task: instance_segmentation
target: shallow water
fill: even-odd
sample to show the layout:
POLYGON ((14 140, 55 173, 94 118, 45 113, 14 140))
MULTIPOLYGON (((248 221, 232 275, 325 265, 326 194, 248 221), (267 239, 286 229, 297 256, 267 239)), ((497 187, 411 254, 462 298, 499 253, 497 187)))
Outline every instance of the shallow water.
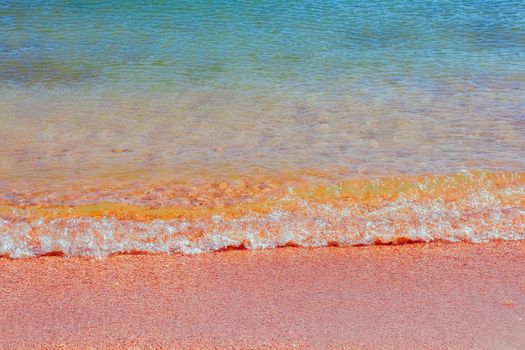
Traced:
MULTIPOLYGON (((358 239, 348 233, 360 225, 354 220, 340 221, 346 214, 293 214, 272 228, 257 222, 255 231, 281 232, 262 247, 304 241, 280 237, 282 232, 308 232, 309 244, 370 243, 395 231, 397 236, 410 237, 409 230, 418 232, 416 239, 441 239, 447 230, 469 240, 521 237, 525 231, 523 179, 525 159, 525 4, 518 1, 471 1, 347 1, 243 2, 217 1, 157 2, 0 1, 0 199, 2 206, 0 234, 4 254, 18 256, 37 254, 56 249, 69 254, 103 254, 132 250, 176 250, 173 245, 104 245, 92 236, 74 244, 75 248, 58 245, 60 229, 55 227, 55 244, 33 237, 56 218, 40 211, 29 219, 17 211, 25 206, 65 206, 74 212, 79 205, 140 205, 140 211, 199 203, 208 209, 204 222, 212 222, 215 209, 278 200, 289 188, 335 186, 349 179, 364 179, 363 186, 383 176, 411 184, 419 173, 453 180, 463 171, 488 170, 487 176, 504 177, 499 188, 484 178, 475 180, 482 187, 461 187, 453 209, 439 192, 424 200, 427 212, 436 203, 447 207, 435 217, 418 216, 418 222, 398 230, 386 225, 380 230, 360 228, 358 239), (452 221, 452 217, 466 220, 463 233, 441 227, 428 237, 419 230, 421 221, 452 221), (337 227, 337 238, 315 238, 320 229, 310 223, 316 216, 337 227), (468 220, 484 210, 507 213, 496 222, 479 218, 474 223, 468 220), (502 190, 512 193, 512 200, 499 198, 502 190), (33 227, 27 230, 13 225, 16 220, 33 227), (482 203, 471 198, 491 198, 482 203)), ((66 243, 74 232, 94 232, 90 220, 100 220, 100 225, 120 219, 113 207, 105 212, 87 213, 72 217, 60 239, 66 243)), ((232 221, 209 233, 215 239, 234 236, 232 245, 252 245, 247 230, 232 221)), ((155 217, 146 229, 158 236, 174 217, 155 217)), ((249 214, 248 222, 264 220, 254 211, 233 214, 235 220, 249 214)), ((334 197, 327 205, 348 211, 351 205, 334 197)), ((413 220, 399 213, 390 218, 379 217, 379 221, 413 220)), ((407 198, 395 196, 383 203, 385 208, 407 198)), ((190 242, 200 230, 177 234, 190 242)), ((117 221, 118 231, 135 232, 126 223, 117 221)), ((277 206, 262 211, 264 215, 283 211, 277 206)), ((420 198, 410 204, 414 211, 420 210, 420 198)), ((218 248, 231 244, 226 241, 209 246, 218 248)), ((368 213, 371 198, 362 200, 368 213)), ((371 226, 379 222, 364 214, 371 226)), ((322 200, 309 198, 317 207, 322 200)), ((398 190, 387 186, 386 192, 398 190)))

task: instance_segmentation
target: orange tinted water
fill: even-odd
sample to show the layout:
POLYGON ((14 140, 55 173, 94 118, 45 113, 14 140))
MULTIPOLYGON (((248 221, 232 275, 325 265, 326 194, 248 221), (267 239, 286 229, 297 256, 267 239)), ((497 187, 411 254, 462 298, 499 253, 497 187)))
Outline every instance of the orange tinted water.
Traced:
POLYGON ((3 244, 2 254, 16 257, 54 253, 97 256, 130 251, 195 253, 232 247, 265 248, 289 245, 310 246, 398 243, 414 241, 464 241, 479 242, 494 239, 525 239, 525 173, 472 171, 446 175, 408 176, 358 180, 337 178, 342 175, 310 172, 223 178, 210 177, 193 180, 127 184, 118 186, 70 187, 34 193, 29 191, 14 194, 0 205, 0 232, 3 244))
POLYGON ((54 253, 99 256, 130 251, 196 253, 233 247, 268 248, 286 245, 314 246, 370 244, 415 241, 484 241, 492 239, 522 239, 524 234, 524 128, 519 112, 520 95, 511 82, 498 80, 476 89, 455 81, 440 87, 441 95, 417 90, 415 86, 391 87, 376 94, 342 89, 325 99, 323 94, 281 95, 265 89, 192 91, 154 94, 99 92, 80 88, 3 88, 0 97, 0 254, 15 257, 54 253), (496 102, 493 92, 501 85, 496 102))

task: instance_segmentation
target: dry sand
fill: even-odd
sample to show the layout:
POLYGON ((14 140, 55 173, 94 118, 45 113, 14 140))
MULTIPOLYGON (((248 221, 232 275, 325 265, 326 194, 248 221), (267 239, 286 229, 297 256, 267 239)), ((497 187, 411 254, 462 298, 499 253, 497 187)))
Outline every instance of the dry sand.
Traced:
POLYGON ((264 251, 235 250, 191 256, 175 255, 121 255, 99 260, 52 256, 29 259, 0 259, 0 349, 56 348, 61 349, 224 348, 445 349, 525 349, 525 242, 498 242, 486 244, 412 244, 408 245, 310 249, 302 248, 286 248, 264 251))

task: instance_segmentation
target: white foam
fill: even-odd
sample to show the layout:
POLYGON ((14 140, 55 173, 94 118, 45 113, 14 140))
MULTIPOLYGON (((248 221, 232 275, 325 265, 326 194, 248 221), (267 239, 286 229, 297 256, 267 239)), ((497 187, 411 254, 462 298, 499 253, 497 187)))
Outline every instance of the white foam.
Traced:
MULTIPOLYGON (((86 217, 45 219, 41 218, 29 219, 21 215, 10 219, 0 218, 0 254, 14 258, 29 257, 58 252, 68 256, 84 256, 103 257, 111 254, 131 252, 173 252, 192 254, 215 251, 227 248, 268 249, 292 244, 307 247, 334 245, 346 246, 411 241, 431 242, 438 240, 452 242, 463 241, 477 243, 496 239, 509 240, 525 240, 525 212, 522 208, 504 205, 492 194, 485 191, 479 191, 464 198, 461 203, 447 203, 439 198, 422 202, 401 198, 374 211, 354 204, 343 207, 311 203, 305 200, 298 202, 302 209, 293 212, 284 210, 279 205, 267 215, 254 214, 232 219, 225 218, 217 215, 197 220, 183 219, 142 221, 120 220, 114 217, 86 217)), ((282 201, 292 200, 294 193, 290 191, 282 201)), ((298 203, 297 198, 293 198, 294 204, 298 203)))

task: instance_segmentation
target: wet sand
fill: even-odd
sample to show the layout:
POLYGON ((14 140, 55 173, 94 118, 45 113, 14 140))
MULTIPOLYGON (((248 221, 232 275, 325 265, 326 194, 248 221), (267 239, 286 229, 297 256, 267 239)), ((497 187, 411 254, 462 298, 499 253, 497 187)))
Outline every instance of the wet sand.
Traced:
POLYGON ((53 256, 25 259, 0 258, 0 349, 44 348, 48 349, 239 348, 452 349, 525 349, 525 242, 496 242, 487 244, 409 244, 405 245, 338 248, 286 248, 264 251, 233 250, 192 256, 176 255, 119 255, 100 260, 53 256))

